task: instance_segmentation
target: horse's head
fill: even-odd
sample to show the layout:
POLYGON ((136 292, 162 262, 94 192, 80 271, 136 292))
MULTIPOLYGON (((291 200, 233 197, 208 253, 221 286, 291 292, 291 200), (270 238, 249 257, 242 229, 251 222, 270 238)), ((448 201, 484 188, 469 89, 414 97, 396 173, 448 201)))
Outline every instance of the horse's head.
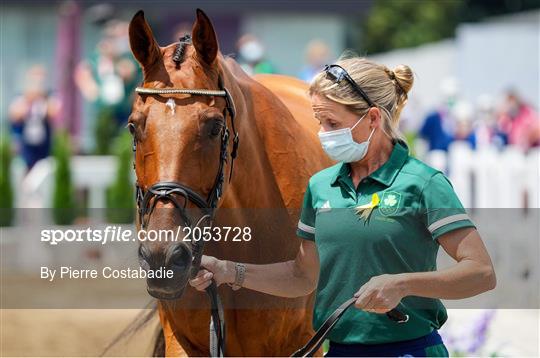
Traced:
POLYGON ((228 128, 232 129, 233 105, 224 87, 216 35, 210 20, 201 10, 197 10, 197 17, 193 27, 191 38, 187 35, 177 43, 164 47, 158 45, 141 10, 135 15, 129 26, 130 45, 133 53, 143 70, 145 84, 137 89, 137 95, 129 120, 128 127, 134 136, 135 146, 135 165, 138 188, 139 224, 148 234, 161 233, 157 240, 141 242, 139 249, 139 260, 142 267, 148 270, 155 270, 162 267, 173 272, 173 279, 147 279, 149 293, 157 298, 172 299, 180 297, 192 272, 199 267, 193 252, 202 249, 188 240, 181 240, 187 231, 181 230, 176 242, 172 239, 179 229, 194 226, 205 213, 211 213, 210 208, 217 204, 222 190, 223 177, 230 160, 226 160, 232 150, 228 144, 228 128), (167 235, 165 229, 174 232, 167 235), (206 90, 201 92, 192 91, 196 89, 206 90))

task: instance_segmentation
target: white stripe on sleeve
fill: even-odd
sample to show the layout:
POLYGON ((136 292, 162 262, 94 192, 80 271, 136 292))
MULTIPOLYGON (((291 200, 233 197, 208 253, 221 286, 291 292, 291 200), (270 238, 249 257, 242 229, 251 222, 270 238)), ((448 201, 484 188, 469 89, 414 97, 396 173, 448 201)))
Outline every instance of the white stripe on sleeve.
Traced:
POLYGON ((298 228, 308 233, 315 234, 315 228, 311 226, 305 224, 300 221, 298 223, 298 228))
POLYGON ((433 223, 428 227, 428 231, 431 233, 444 226, 455 222, 465 220, 469 220, 469 216, 466 214, 455 214, 457 215, 452 215, 439 220, 433 223))

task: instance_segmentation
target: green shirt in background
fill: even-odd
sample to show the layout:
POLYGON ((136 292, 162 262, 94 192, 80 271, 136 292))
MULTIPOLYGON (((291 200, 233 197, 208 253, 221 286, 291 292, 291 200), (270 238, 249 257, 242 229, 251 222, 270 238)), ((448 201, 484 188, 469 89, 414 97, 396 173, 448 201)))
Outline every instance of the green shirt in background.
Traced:
MULTIPOLYGON (((315 241, 320 256, 320 272, 314 314, 314 328, 318 329, 329 315, 372 277, 384 274, 436 271, 436 259, 439 246, 437 238, 446 233, 459 228, 474 227, 447 178, 440 172, 409 156, 406 144, 397 141, 388 161, 367 177, 355 189, 349 174, 350 164, 340 163, 316 173, 310 180, 306 191, 297 233, 302 238, 315 241), (355 208, 372 202, 373 194, 377 194, 379 201, 366 218, 362 218, 355 208)), ((351 343, 376 344, 414 339, 428 334, 434 329, 439 329, 447 318, 446 311, 440 300, 410 296, 404 298, 397 308, 411 317, 407 323, 399 324, 391 320, 384 314, 370 313, 354 308, 347 311, 328 336, 330 340, 339 343, 351 343)))

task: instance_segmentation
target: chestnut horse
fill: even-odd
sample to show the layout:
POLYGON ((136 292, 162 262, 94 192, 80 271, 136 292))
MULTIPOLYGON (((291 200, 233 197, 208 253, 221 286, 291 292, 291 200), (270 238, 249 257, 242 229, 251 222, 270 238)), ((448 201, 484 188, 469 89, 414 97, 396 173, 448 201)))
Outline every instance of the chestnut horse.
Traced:
MULTIPOLYGON (((222 188, 223 195, 217 204, 218 213, 229 210, 226 220, 215 219, 214 226, 248 227, 257 210, 273 210, 265 213, 257 235, 248 242, 209 241, 204 248, 204 254, 234 261, 261 264, 293 260, 299 250, 300 240, 294 236, 304 191, 310 176, 331 163, 323 152, 317 138, 318 125, 312 114, 305 83, 289 77, 274 75, 247 76, 233 59, 224 57, 219 51, 217 38, 210 19, 198 9, 190 40, 159 47, 141 10, 135 15, 129 26, 130 46, 144 73, 143 88, 154 89, 178 88, 220 90, 220 82, 229 92, 236 109, 235 127, 241 139, 230 183, 227 175, 222 188), (252 214, 239 208, 250 208, 252 214), (286 215, 279 215, 280 208, 286 215)), ((206 198, 214 186, 220 162, 220 130, 227 126, 231 129, 230 117, 224 110, 226 103, 223 97, 207 95, 191 95, 139 93, 134 102, 129 124, 136 144, 135 166, 138 185, 144 193, 156 183, 167 182, 181 183, 206 198)), ((223 284, 218 290, 223 304, 227 329, 225 354, 235 356, 287 356, 304 344, 313 333, 311 321, 313 296, 294 298, 281 298, 243 289, 235 291, 223 284)), ((158 299, 159 313, 167 355, 208 356, 210 310, 207 296, 186 284, 192 267, 190 242, 142 242, 139 251, 140 265, 166 267, 174 271, 174 280, 147 280, 148 292, 158 299)), ((153 197, 153 215, 142 215, 147 229, 176 229, 184 224, 175 210, 158 210, 176 207, 173 202, 184 200, 188 208, 194 206, 188 198, 153 197)), ((225 163, 225 174, 230 173, 231 157, 225 163)), ((228 141, 227 156, 232 150, 233 143, 228 141)))

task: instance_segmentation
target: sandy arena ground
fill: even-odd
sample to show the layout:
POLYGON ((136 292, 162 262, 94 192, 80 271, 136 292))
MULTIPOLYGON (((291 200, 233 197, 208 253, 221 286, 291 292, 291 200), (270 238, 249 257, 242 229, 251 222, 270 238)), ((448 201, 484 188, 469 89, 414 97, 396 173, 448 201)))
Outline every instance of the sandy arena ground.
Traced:
MULTIPOLYGON (((130 309, 104 310, 91 309, 83 310, 1 310, 1 356, 99 356, 116 335, 131 322, 141 310, 130 309)), ((489 339, 481 355, 487 356, 496 352, 498 356, 539 357, 539 310, 499 310, 489 331, 489 339)), ((128 340, 120 343, 108 352, 106 356, 149 356, 151 352, 151 344, 158 320, 157 316, 146 328, 128 340)), ((464 326, 474 312, 470 310, 449 310, 450 319, 448 323, 456 328, 464 326)))
MULTIPOLYGON (((137 315, 142 310, 130 309, 118 309, 114 310, 96 309, 51 309, 47 310, 39 309, 5 309, 0 311, 1 317, 1 345, 0 356, 100 356, 105 348, 137 315)), ((147 327, 127 341, 121 342, 106 354, 112 356, 149 356, 151 352, 151 344, 158 321, 157 317, 150 322, 147 327)))

